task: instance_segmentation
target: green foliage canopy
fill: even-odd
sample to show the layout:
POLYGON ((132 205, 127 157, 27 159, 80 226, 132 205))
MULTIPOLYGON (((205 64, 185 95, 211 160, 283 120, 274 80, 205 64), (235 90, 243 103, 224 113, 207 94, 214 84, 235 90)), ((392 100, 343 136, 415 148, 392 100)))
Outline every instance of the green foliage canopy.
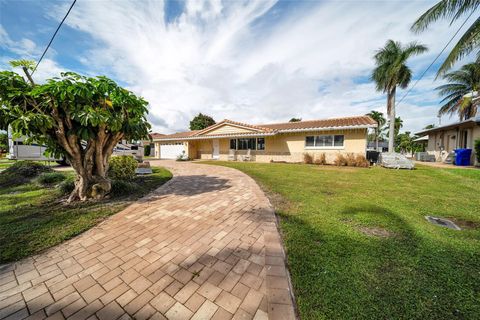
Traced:
POLYGON ((193 118, 190 122, 190 130, 201 130, 215 124, 216 123, 214 119, 210 116, 199 113, 198 115, 193 118))
POLYGON ((3 132, 0 132, 0 153, 4 152, 8 150, 8 137, 7 133, 3 132))
POLYGON ((476 157, 478 163, 480 164, 480 139, 476 139, 478 140, 475 140, 474 144, 474 148, 476 157))
POLYGON ((87 142, 101 134, 107 134, 111 140, 126 139, 138 140, 147 137, 150 126, 146 120, 147 108, 147 102, 142 98, 137 97, 131 92, 118 86, 114 81, 102 76, 96 77, 87 77, 71 72, 62 73, 60 77, 47 80, 45 84, 35 85, 30 84, 21 76, 14 72, 3 70, 0 74, 0 118, 9 123, 15 135, 22 135, 34 137, 37 142, 47 145, 49 152, 56 155, 72 156, 72 144, 81 140, 87 142))
POLYGON ((472 100, 473 94, 478 93, 480 86, 480 63, 471 63, 463 66, 458 70, 446 74, 442 77, 447 83, 436 88, 436 89, 443 98, 441 102, 442 105, 438 113, 441 115, 449 114, 450 115, 457 114, 460 120, 465 120, 476 115, 477 109, 477 105, 472 100))
MULTIPOLYGON (((420 16, 414 23, 411 28, 412 31, 419 33, 427 29, 433 23, 439 20, 447 19, 452 24, 459 19, 469 18, 472 14, 480 8, 480 1, 476 0, 441 0, 420 16)), ((480 18, 477 17, 470 26, 463 34, 452 49, 438 71, 437 76, 445 73, 459 60, 476 50, 477 54, 477 61, 480 57, 480 18)))

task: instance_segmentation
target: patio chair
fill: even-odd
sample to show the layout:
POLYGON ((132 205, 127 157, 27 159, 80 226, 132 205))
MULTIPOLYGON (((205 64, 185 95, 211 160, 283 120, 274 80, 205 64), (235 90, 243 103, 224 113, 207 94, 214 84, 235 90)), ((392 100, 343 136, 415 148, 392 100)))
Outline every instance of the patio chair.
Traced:
POLYGON ((245 161, 251 161, 251 149, 248 149, 246 154, 243 159, 245 161))
POLYGON ((234 161, 236 160, 236 156, 235 151, 234 149, 230 149, 229 151, 228 160, 230 161, 234 161))

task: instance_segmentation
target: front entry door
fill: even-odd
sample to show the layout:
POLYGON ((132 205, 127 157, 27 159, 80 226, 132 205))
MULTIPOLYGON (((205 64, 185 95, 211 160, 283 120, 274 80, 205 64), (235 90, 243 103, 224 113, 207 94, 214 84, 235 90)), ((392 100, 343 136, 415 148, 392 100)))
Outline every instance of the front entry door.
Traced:
POLYGON ((212 158, 215 159, 219 159, 219 141, 218 139, 214 139, 213 142, 213 151, 212 158))

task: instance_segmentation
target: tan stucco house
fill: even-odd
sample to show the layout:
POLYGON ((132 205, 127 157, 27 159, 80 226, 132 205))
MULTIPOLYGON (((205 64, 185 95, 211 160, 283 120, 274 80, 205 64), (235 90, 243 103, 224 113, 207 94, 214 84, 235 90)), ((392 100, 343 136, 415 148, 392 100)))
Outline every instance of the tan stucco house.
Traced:
POLYGON ((419 136, 428 136, 428 142, 426 150, 429 154, 435 155, 436 161, 444 161, 449 153, 458 148, 462 148, 473 149, 471 161, 471 164, 475 164, 476 160, 474 149, 474 141, 480 139, 480 115, 466 120, 426 130, 416 133, 419 136))
POLYGON ((173 159, 182 153, 187 157, 193 159, 208 159, 268 162, 275 161, 302 162, 305 152, 313 155, 325 153, 327 161, 332 163, 338 153, 351 153, 365 155, 367 144, 367 129, 376 127, 376 122, 368 116, 351 117, 294 122, 256 125, 225 120, 202 130, 177 133, 153 139, 155 146, 155 157, 161 159, 173 159))

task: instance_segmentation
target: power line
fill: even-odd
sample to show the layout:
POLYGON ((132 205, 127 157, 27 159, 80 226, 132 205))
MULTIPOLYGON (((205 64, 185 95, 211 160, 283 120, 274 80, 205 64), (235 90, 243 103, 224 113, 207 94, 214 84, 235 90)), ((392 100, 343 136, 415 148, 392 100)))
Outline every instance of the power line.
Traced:
POLYGON ((69 14, 75 4, 77 0, 73 0, 72 4, 71 5, 66 14, 58 26, 52 37, 49 42, 42 55, 40 58, 31 74, 32 75, 34 74, 37 69, 38 66, 44 57, 46 53, 53 41, 59 30, 69 14))
POLYGON ((473 14, 475 10, 473 10, 450 39, 440 52, 430 64, 416 81, 413 86, 412 85, 409 89, 396 104, 396 108, 404 99, 415 87, 427 72, 433 65, 443 53, 453 40, 463 27, 473 14))

